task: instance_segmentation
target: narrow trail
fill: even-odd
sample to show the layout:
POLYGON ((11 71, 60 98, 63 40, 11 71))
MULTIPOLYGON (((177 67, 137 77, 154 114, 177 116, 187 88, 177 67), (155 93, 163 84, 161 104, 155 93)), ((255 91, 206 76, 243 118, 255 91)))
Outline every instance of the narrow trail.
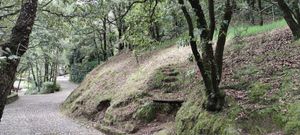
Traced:
POLYGON ((61 114, 59 110, 59 106, 67 97, 67 96, 78 86, 70 82, 69 82, 67 77, 59 77, 57 82, 61 85, 62 91, 55 93, 46 95, 20 96, 18 100, 15 102, 6 106, 4 113, 3 119, 0 123, 0 135, 104 135, 95 129, 91 128, 86 128, 86 126, 80 124, 61 114))

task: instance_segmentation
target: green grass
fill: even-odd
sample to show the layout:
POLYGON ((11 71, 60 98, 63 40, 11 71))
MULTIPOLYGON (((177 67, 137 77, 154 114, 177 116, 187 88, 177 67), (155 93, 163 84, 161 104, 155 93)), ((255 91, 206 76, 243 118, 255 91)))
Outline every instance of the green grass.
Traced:
POLYGON ((253 26, 247 24, 231 27, 228 32, 228 38, 230 39, 238 35, 242 37, 249 36, 265 32, 279 28, 281 28, 287 26, 286 20, 282 19, 281 20, 275 21, 271 23, 267 24, 265 24, 262 26, 257 25, 253 26))

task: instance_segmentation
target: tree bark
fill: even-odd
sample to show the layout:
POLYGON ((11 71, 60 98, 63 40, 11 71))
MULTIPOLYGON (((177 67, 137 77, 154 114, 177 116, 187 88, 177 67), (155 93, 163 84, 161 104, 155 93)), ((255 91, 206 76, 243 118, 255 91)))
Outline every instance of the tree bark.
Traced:
MULTIPOLYGON (((300 22, 297 20, 300 20, 300 16, 298 17, 297 18, 297 14, 300 14, 300 11, 294 10, 294 13, 293 11, 287 4, 284 0, 276 0, 277 4, 278 2, 279 7, 282 11, 285 19, 293 34, 295 40, 300 39, 300 22)), ((298 5, 294 5, 299 8, 299 5, 297 4, 298 5)))
POLYGON ((247 0, 247 2, 250 8, 249 15, 250 19, 250 23, 254 25, 255 23, 254 11, 255 9, 255 0, 247 0))
POLYGON ((50 81, 49 80, 49 58, 45 53, 44 60, 45 58, 44 69, 45 67, 44 72, 44 82, 50 81))
POLYGON ((107 48, 107 17, 104 17, 103 22, 103 47, 104 45, 103 50, 103 56, 105 62, 108 58, 107 51, 108 53, 107 48))
POLYGON ((260 26, 263 26, 264 24, 263 10, 262 4, 262 0, 258 0, 258 6, 260 17, 260 26))
POLYGON ((223 60, 223 54, 226 41, 227 34, 228 30, 231 20, 233 12, 232 11, 232 7, 230 5, 229 0, 227 0, 226 4, 225 11, 223 18, 223 23, 222 21, 220 29, 219 31, 218 38, 216 46, 215 56, 215 60, 218 67, 217 66, 218 74, 218 83, 222 82, 221 81, 222 76, 223 60))
POLYGON ((9 53, 11 54, 5 54, 4 56, 6 57, 4 61, 0 63, 0 116, 0 120, 2 117, 4 108, 6 103, 6 99, 9 92, 10 92, 13 85, 18 65, 20 61, 19 57, 15 59, 8 58, 9 56, 14 55, 21 57, 27 50, 29 43, 29 37, 31 33, 34 22, 36 15, 38 0, 24 0, 20 12, 20 14, 17 20, 15 25, 12 30, 11 37, 9 41, 3 45, 0 46, 2 50, 10 50, 9 53))
MULTIPOLYGON (((215 59, 212 41, 215 29, 215 23, 214 4, 213 0, 210 0, 208 8, 209 12, 209 16, 210 24, 209 28, 208 28, 204 13, 200 4, 198 0, 188 0, 193 9, 196 16, 197 28, 200 32, 201 48, 201 56, 197 47, 197 43, 195 38, 194 31, 193 21, 187 9, 184 5, 184 0, 178 0, 187 22, 189 30, 190 42, 191 48, 196 61, 198 67, 201 73, 202 77, 204 81, 206 97, 206 101, 203 106, 206 110, 211 111, 219 111, 223 108, 225 101, 225 96, 223 92, 219 88, 219 82, 218 67, 215 59)), ((226 16, 226 19, 229 13, 231 20, 232 8, 230 0, 226 0, 226 7, 224 16, 226 16), (230 12, 226 11, 229 9, 230 12)), ((219 39, 221 42, 224 37, 226 41, 226 35, 227 31, 229 24, 227 25, 221 26, 222 31, 225 32, 224 35, 219 36, 219 39)), ((224 47, 225 41, 220 43, 220 47, 224 47)), ((222 55, 224 49, 219 49, 219 51, 222 51, 222 55)), ((228 24, 231 21, 229 20, 228 24)))

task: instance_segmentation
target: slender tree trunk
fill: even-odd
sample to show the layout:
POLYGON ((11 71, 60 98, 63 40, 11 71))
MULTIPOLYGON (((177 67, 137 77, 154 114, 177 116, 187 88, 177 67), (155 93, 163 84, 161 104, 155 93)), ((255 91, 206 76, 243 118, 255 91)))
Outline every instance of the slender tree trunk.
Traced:
POLYGON ((104 44, 103 50, 103 54, 104 60, 105 62, 108 58, 107 51, 108 53, 107 48, 107 18, 106 16, 103 20, 103 46, 104 44))
POLYGON ((118 34, 119 44, 118 49, 120 53, 124 48, 124 44, 122 40, 122 35, 123 37, 122 32, 122 28, 118 28, 118 34))
POLYGON ((50 81, 49 80, 49 60, 47 56, 43 57, 45 58, 44 69, 45 73, 44 71, 44 82, 50 81))
MULTIPOLYGON (((212 41, 215 29, 215 22, 214 4, 213 0, 209 0, 208 3, 209 16, 210 24, 208 29, 208 27, 203 10, 198 0, 188 0, 193 9, 196 16, 197 29, 201 31, 200 36, 201 44, 200 42, 201 50, 201 56, 197 47, 197 43, 195 38, 194 31, 193 21, 187 9, 184 5, 184 0, 178 0, 187 22, 189 30, 190 42, 191 48, 197 64, 203 78, 207 100, 204 104, 204 108, 210 111, 219 111, 223 108, 225 101, 225 96, 223 92, 219 88, 219 81, 220 83, 219 76, 218 67, 212 46, 212 41)), ((226 7, 224 16, 230 15, 231 20, 232 8, 230 0, 226 0, 226 7)), ((222 31, 227 32, 228 27, 229 26, 225 25, 221 27, 222 31)), ((219 40, 221 41, 222 37, 226 39, 226 32, 225 35, 220 35, 219 40)), ((225 41, 224 44, 219 43, 220 47, 224 47, 225 41)), ((227 20, 223 20, 224 23, 227 20)), ((230 21, 228 19, 228 24, 230 21)), ((223 49, 218 49, 221 51, 223 49)))
POLYGON ((254 25, 255 23, 254 11, 255 9, 255 0, 247 0, 247 3, 249 7, 249 10, 248 14, 249 12, 249 17, 250 23, 254 25))
POLYGON ((38 60, 34 61, 37 63, 35 63, 36 73, 36 77, 38 85, 38 89, 40 90, 42 85, 42 76, 41 71, 39 67, 38 60))
POLYGON ((20 89, 20 86, 22 81, 23 73, 21 73, 20 76, 17 88, 17 93, 20 89))
MULTIPOLYGON (((109 52, 110 56, 114 56, 114 48, 112 36, 109 36, 109 46, 110 44, 109 48, 109 52)), ((109 33, 112 33, 111 25, 109 25, 109 33)))
MULTIPOLYGON (((95 52, 96 50, 96 56, 98 64, 102 63, 101 62, 100 53, 98 47, 98 45, 96 39, 96 32, 93 40, 94 42, 95 52)), ((73 64, 76 64, 74 62, 76 61, 74 61, 73 64)))
POLYGON ((262 4, 262 0, 258 0, 258 6, 260 17, 260 26, 263 26, 264 24, 263 10, 262 4))
POLYGON ((30 65, 31 72, 35 86, 38 88, 38 93, 40 91, 39 87, 40 88, 38 84, 37 78, 34 71, 33 64, 31 63, 29 63, 30 65))
POLYGON ((160 27, 158 22, 156 22, 154 23, 155 29, 155 34, 156 36, 155 37, 157 41, 160 41, 161 39, 160 31, 160 27))
MULTIPOLYGON (((215 56, 215 60, 218 67, 217 66, 218 74, 218 83, 220 84, 222 76, 223 66, 223 54, 225 46, 227 34, 230 23, 232 18, 232 13, 233 15, 232 9, 230 5, 226 5, 225 10, 225 12, 223 18, 223 23, 222 21, 220 29, 219 31, 218 38, 216 46, 215 56)), ((229 4, 228 2, 227 4, 229 4)))

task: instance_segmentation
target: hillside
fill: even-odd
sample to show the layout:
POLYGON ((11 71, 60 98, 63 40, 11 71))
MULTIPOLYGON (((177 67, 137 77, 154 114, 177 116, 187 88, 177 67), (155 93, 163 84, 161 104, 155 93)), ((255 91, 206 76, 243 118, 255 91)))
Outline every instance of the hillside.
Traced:
POLYGON ((98 67, 88 74, 83 82, 67 99, 62 106, 62 111, 74 118, 88 121, 93 124, 96 128, 109 134, 181 134, 185 135, 208 134, 270 134, 274 135, 281 134, 300 134, 299 112, 300 108, 299 94, 300 54, 300 42, 291 43, 291 32, 287 29, 279 29, 270 32, 244 38, 234 42, 228 45, 225 52, 223 79, 221 88, 225 90, 227 97, 227 104, 225 109, 219 113, 211 113, 201 109, 203 93, 199 90, 203 89, 200 74, 195 66, 189 58, 191 52, 189 47, 180 47, 174 46, 154 52, 148 52, 139 57, 139 63, 136 62, 136 58, 130 53, 123 53, 114 57, 104 64, 98 67))

